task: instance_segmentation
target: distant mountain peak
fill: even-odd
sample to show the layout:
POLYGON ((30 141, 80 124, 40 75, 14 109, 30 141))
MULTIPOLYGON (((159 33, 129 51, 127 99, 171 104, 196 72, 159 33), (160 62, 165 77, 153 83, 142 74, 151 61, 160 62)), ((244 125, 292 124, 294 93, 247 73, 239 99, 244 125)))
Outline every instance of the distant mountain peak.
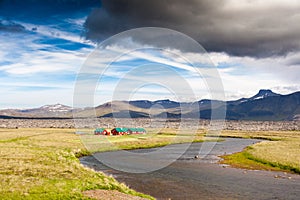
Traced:
POLYGON ((267 89, 260 89, 258 93, 259 94, 277 94, 272 91, 273 90, 267 89))
POLYGON ((72 107, 57 103, 58 104, 49 105, 45 105, 39 108, 45 110, 46 110, 50 112, 66 112, 72 110, 72 107))
POLYGON ((261 89, 256 95, 250 98, 250 100, 254 100, 261 99, 268 97, 274 96, 278 96, 281 94, 274 93, 272 90, 268 89, 261 89))
POLYGON ((261 89, 255 96, 248 98, 243 98, 231 101, 221 101, 217 100, 203 99, 197 102, 188 102, 182 103, 166 99, 154 101, 145 100, 123 101, 114 101, 103 104, 96 107, 88 107, 80 109, 61 104, 45 105, 38 108, 26 109, 12 109, 0 110, 0 118, 4 119, 15 118, 27 118, 32 119, 57 118, 72 118, 72 111, 76 112, 76 117, 83 118, 93 116, 96 111, 97 117, 111 117, 122 118, 126 117, 137 118, 149 118, 153 116, 159 118, 192 118, 211 119, 211 114, 213 110, 223 109, 225 105, 227 110, 226 119, 231 120, 291 120, 300 121, 300 91, 286 95, 282 95, 275 93, 271 90, 267 89, 261 89))
POLYGON ((175 102, 170 100, 170 99, 165 99, 161 100, 157 100, 152 103, 156 103, 161 104, 166 103, 171 103, 175 102))

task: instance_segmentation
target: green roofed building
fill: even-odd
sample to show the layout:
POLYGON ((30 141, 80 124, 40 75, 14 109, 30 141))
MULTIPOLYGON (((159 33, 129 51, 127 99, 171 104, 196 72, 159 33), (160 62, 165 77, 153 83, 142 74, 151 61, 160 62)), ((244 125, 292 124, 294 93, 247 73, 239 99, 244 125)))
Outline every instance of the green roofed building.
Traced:
POLYGON ((117 127, 119 128, 115 128, 111 130, 111 133, 114 135, 120 135, 135 134, 142 134, 146 133, 146 130, 143 128, 125 128, 117 127))
POLYGON ((142 134, 146 133, 146 130, 143 128, 130 128, 131 134, 142 134))
POLYGON ((102 128, 97 128, 94 130, 94 134, 97 135, 110 135, 110 131, 106 129, 102 128))
POLYGON ((119 128, 115 128, 111 130, 111 133, 114 135, 125 135, 130 134, 130 132, 128 128, 123 128, 117 127, 119 128))

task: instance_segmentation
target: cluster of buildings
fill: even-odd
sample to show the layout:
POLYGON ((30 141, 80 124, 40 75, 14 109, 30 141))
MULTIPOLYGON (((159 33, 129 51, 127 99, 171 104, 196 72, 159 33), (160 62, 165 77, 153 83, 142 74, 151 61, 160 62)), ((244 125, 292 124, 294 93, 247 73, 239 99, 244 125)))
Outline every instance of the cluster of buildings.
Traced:
POLYGON ((110 130, 111 129, 99 128, 95 129, 94 132, 95 135, 121 135, 138 134, 145 134, 146 132, 147 131, 143 128, 123 128, 117 127, 119 128, 114 128, 110 130))

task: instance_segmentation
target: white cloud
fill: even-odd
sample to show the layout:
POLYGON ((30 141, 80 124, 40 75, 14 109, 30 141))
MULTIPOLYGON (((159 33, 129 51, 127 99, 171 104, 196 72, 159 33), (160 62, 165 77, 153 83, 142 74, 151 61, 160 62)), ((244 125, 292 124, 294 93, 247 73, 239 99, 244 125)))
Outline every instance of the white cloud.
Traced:
POLYGON ((49 72, 53 73, 66 72, 76 72, 84 61, 85 58, 81 56, 86 54, 84 51, 79 54, 74 54, 74 52, 65 51, 59 52, 47 52, 39 51, 34 53, 30 52, 24 52, 19 59, 17 63, 10 64, 2 67, 0 69, 1 70, 11 74, 22 75, 26 74, 45 73, 49 72))
POLYGON ((66 104, 67 105, 71 105, 72 99, 73 90, 65 89, 56 89, 54 90, 50 90, 28 91, 18 91, 18 92, 10 90, 4 91, 6 90, 0 90, 5 94, 5 98, 1 98, 1 105, 0 109, 11 108, 28 108, 39 107, 43 105, 58 103, 66 104))
MULTIPOLYGON (((92 50, 87 48, 82 48, 76 51, 68 50, 56 50, 52 44, 41 44, 35 41, 42 35, 15 35, 3 40, 0 47, 0 55, 5 63, 0 64, 0 73, 4 73, 8 77, 0 79, 2 86, 2 91, 5 96, 1 101, 2 105, 14 104, 21 105, 19 96, 22 97, 22 105, 37 105, 57 103, 71 104, 73 96, 73 80, 42 80, 36 78, 43 73, 43 77, 58 76, 61 72, 74 77, 76 73, 87 73, 82 78, 84 91, 95 92, 89 82, 84 83, 85 79, 95 81, 95 84, 103 71, 103 78, 95 93, 95 105, 111 100, 119 80, 125 83, 117 92, 124 93, 128 95, 133 94, 132 98, 153 100, 167 98, 175 100, 190 101, 197 99, 218 97, 222 100, 222 96, 217 96, 222 88, 218 84, 218 76, 222 80, 227 100, 253 96, 260 89, 272 89, 276 92, 287 94, 299 90, 300 64, 300 51, 283 56, 260 58, 231 56, 225 53, 189 53, 174 49, 153 49, 149 46, 142 46, 131 41, 131 48, 114 45, 107 46, 104 52, 96 52, 89 54, 92 50), (138 60, 145 60, 141 65, 149 63, 158 63, 162 68, 145 68, 134 63, 138 60), (22 87, 44 87, 49 89, 33 91, 22 91, 14 89, 22 87), (161 84, 166 90, 155 87, 142 87, 147 81, 152 83, 161 84), (186 81, 194 94, 191 94, 184 83, 186 81), (81 66, 88 67, 82 71, 79 71, 81 66), (136 51, 131 51, 132 47, 140 49, 136 51), (195 63, 198 67, 193 67, 190 63, 195 63), (210 94, 210 91, 215 91, 215 95, 210 94), (112 64, 112 58, 117 58, 112 64), (217 65, 217 71, 213 66, 217 65)), ((71 42, 83 42, 76 34, 67 33, 41 25, 38 30, 43 36, 66 39, 71 42), (52 35, 51 30, 59 34, 52 35)), ((5 34, 0 37, 5 38, 5 34)))
MULTIPOLYGON (((0 51, 3 56, 5 63, 0 65, 0 71, 5 72, 11 74, 20 75, 53 72, 67 71, 72 72, 76 72, 81 65, 84 61, 91 50, 86 48, 83 48, 78 51, 61 50, 55 50, 54 46, 50 44, 40 44, 34 41, 38 40, 39 36, 33 35, 26 35, 26 36, 17 34, 2 41, 1 44, 0 51), (52 51, 46 50, 52 48, 52 51)), ((5 38, 7 35, 0 35, 1 38, 5 38)))
MULTIPOLYGON (((119 79, 128 79, 127 82, 123 80, 124 86, 121 93, 131 93, 135 87, 134 86, 144 83, 150 80, 154 83, 162 84, 161 78, 166 82, 170 83, 175 87, 182 91, 186 88, 182 87, 182 82, 171 73, 165 72, 164 66, 170 69, 180 69, 184 71, 178 71, 180 78, 188 82, 198 99, 206 97, 207 98, 217 96, 218 92, 214 95, 210 94, 210 91, 220 91, 221 87, 214 85, 219 76, 223 84, 227 99, 237 99, 243 97, 249 97, 257 93, 259 89, 273 89, 277 92, 294 92, 296 87, 289 87, 294 84, 300 74, 298 65, 290 65, 291 62, 295 63, 298 54, 290 54, 286 56, 281 56, 269 58, 259 58, 231 56, 225 53, 219 53, 213 52, 206 54, 186 53, 179 50, 165 49, 167 50, 151 49, 154 51, 146 51, 151 47, 139 48, 137 45, 133 46, 139 50, 130 52, 130 49, 115 45, 110 45, 106 50, 101 58, 95 57, 94 62, 94 70, 89 72, 96 73, 107 67, 103 77, 114 77, 114 80, 104 82, 99 90, 112 96, 112 91, 116 89, 116 85, 119 79), (117 61, 125 61, 134 63, 135 59, 144 59, 145 61, 142 65, 122 66, 117 61), (162 64, 161 70, 154 67, 151 72, 151 68, 143 68, 148 62, 152 62, 162 64), (193 61, 196 63, 204 64, 205 68, 198 68, 199 71, 192 67, 189 61, 193 61), (116 57, 121 60, 115 60, 117 64, 110 63, 111 59, 116 57), (280 85, 284 85, 286 90, 278 89, 280 85), (280 73, 275 71, 281 69, 287 69, 280 73), (218 67, 216 72, 212 63, 218 67), (99 59, 100 65, 95 65, 99 59)), ((135 95, 144 99, 149 99, 170 96, 168 93, 162 94, 158 91, 154 90, 150 92, 145 91, 140 95, 135 95)), ((183 92, 187 100, 187 93, 183 92)), ((221 94, 218 98, 223 99, 221 94)))
POLYGON ((300 72, 300 65, 291 65, 291 63, 297 63, 299 56, 299 52, 295 53, 291 53, 285 56, 281 56, 265 58, 241 57, 234 56, 230 56, 224 53, 210 53, 213 62, 218 64, 220 74, 223 81, 227 96, 231 99, 245 97, 253 95, 260 89, 274 89, 275 92, 284 93, 291 93, 297 91, 297 87, 291 87, 295 85, 300 84, 299 80, 300 72), (281 89, 283 85, 286 89, 285 90, 281 89))

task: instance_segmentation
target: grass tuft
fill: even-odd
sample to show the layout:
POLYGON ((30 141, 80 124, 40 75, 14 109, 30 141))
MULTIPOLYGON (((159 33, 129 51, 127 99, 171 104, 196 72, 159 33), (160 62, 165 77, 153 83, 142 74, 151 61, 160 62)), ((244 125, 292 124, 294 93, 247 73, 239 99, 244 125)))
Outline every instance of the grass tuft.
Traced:
POLYGON ((228 164, 236 167, 250 169, 277 170, 300 174, 300 159, 299 155, 300 149, 300 136, 299 132, 293 131, 284 131, 272 132, 268 131, 260 132, 228 132, 223 133, 223 136, 231 136, 245 138, 249 137, 252 138, 267 139, 270 141, 264 141, 253 145, 246 148, 241 152, 230 155, 221 156, 224 160, 220 163, 228 164))
POLYGON ((82 166, 79 161, 78 157, 90 154, 83 146, 78 135, 74 134, 74 130, 68 129, 0 129, 0 181, 0 199, 90 199, 82 195, 83 191, 96 189, 117 190, 121 192, 150 199, 154 199, 147 195, 139 193, 118 182, 113 178, 82 166))

